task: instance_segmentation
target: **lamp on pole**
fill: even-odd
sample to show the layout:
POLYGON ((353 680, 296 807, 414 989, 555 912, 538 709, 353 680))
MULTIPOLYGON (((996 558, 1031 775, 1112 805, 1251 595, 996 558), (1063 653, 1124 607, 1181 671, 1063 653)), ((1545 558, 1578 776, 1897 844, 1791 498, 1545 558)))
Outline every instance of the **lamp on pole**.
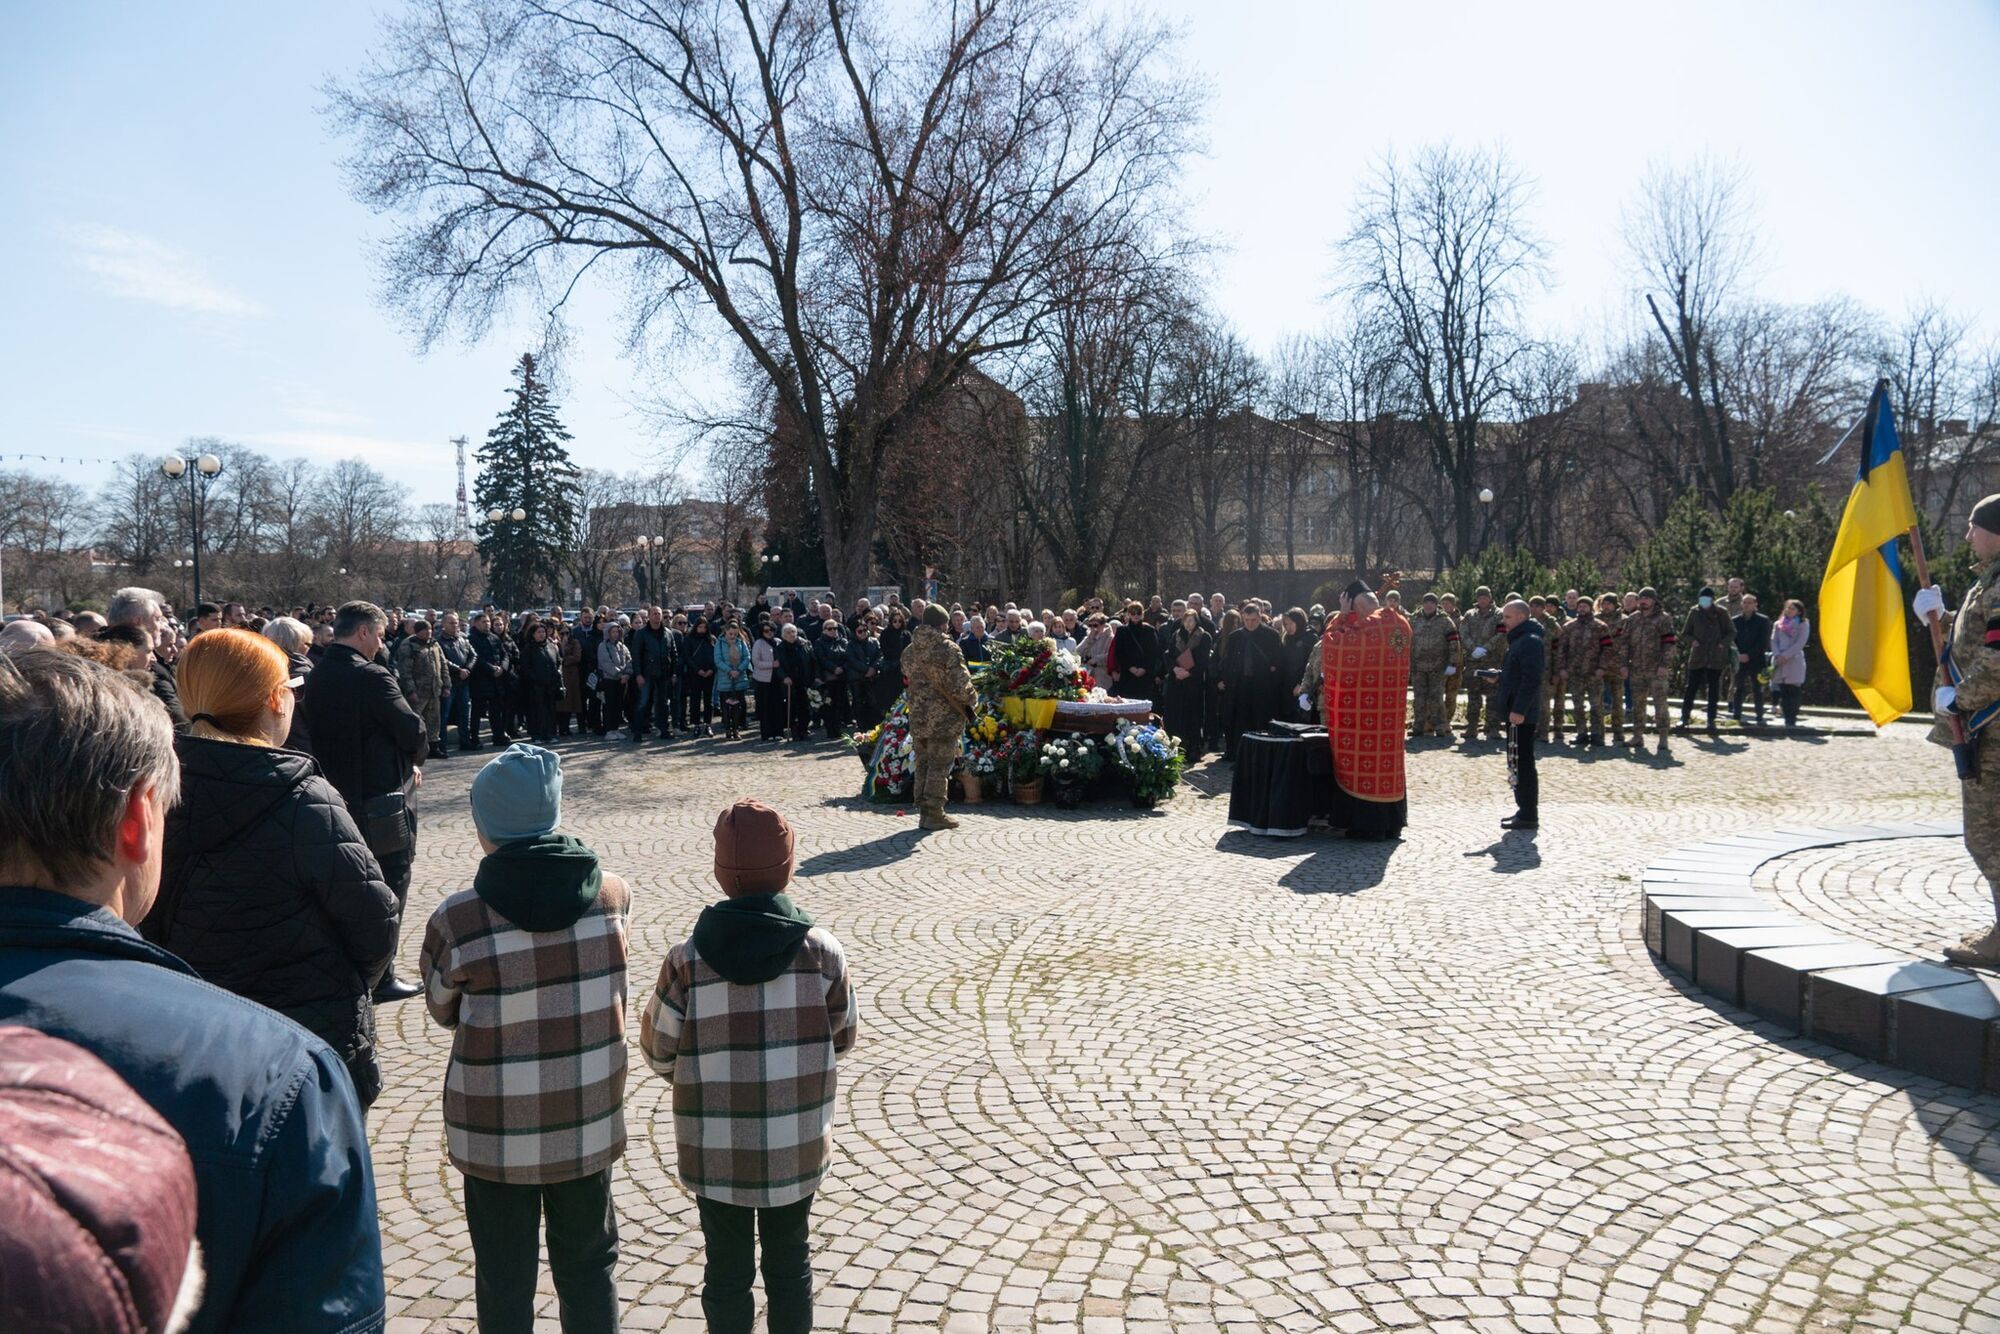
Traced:
MULTIPOLYGON (((489 524, 497 530, 503 522, 511 522, 518 525, 527 519, 527 511, 519 505, 507 511, 495 506, 487 511, 486 517, 489 524)), ((509 588, 503 591, 507 594, 507 601, 515 601, 523 590, 509 588)))
POLYGON ((202 525, 208 488, 224 470, 223 462, 213 453, 205 453, 191 459, 176 454, 167 456, 161 463, 161 472, 171 481, 177 482, 185 477, 188 483, 192 544, 191 568, 192 572, 192 599, 197 606, 201 600, 201 573, 202 525))
POLYGON ((1492 507, 1496 495, 1490 487, 1482 487, 1477 497, 1483 508, 1483 512, 1481 545, 1482 549, 1488 544, 1491 535, 1492 507))

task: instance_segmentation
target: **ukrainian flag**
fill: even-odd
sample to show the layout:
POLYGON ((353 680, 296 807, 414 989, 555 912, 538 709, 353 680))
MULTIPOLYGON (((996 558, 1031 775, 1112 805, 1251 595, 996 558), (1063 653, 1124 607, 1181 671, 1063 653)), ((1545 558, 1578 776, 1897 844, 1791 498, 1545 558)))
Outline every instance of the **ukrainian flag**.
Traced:
POLYGON ((1877 385, 1863 425, 1862 459, 1823 578, 1819 599, 1822 644, 1832 664, 1878 727, 1906 713, 1913 706, 1897 541, 1917 523, 1886 380, 1877 385))

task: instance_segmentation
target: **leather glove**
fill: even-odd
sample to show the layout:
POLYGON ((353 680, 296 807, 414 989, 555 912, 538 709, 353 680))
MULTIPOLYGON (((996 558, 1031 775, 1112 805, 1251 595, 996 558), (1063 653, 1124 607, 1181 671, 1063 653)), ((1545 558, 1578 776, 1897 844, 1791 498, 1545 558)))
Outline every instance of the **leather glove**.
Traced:
POLYGON ((1942 714, 1952 709, 1955 703, 1956 692, 1954 686, 1937 686, 1934 691, 1934 712, 1942 714))
POLYGON ((1921 589, 1913 596, 1912 609, 1917 619, 1921 622, 1928 623, 1934 613, 1941 616, 1946 610, 1942 592, 1938 585, 1934 584, 1929 587, 1921 589))

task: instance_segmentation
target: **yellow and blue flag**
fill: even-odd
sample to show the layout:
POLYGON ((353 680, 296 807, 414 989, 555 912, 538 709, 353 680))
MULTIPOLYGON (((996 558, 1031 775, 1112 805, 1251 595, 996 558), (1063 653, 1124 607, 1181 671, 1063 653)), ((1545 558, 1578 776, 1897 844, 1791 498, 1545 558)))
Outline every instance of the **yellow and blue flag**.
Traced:
POLYGON ((1822 644, 1832 664, 1878 728, 1907 712, 1913 703, 1897 541, 1917 523, 1904 460, 1885 381, 1877 385, 1863 425, 1862 458, 1825 571, 1818 601, 1822 644))

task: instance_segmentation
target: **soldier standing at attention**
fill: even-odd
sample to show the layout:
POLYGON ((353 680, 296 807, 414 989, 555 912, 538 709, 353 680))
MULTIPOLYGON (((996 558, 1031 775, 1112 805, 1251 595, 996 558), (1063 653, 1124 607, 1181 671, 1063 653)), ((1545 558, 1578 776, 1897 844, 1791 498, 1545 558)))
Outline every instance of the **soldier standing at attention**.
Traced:
POLYGON ((1625 619, 1617 596, 1607 591, 1597 600, 1599 693, 1604 698, 1605 719, 1609 724, 1614 746, 1625 746, 1625 640, 1622 632, 1625 619))
POLYGON ((1414 699, 1413 736, 1449 736, 1449 715, 1446 710, 1447 671, 1454 667, 1457 644, 1457 627, 1452 618, 1440 612, 1438 595, 1427 592, 1422 598, 1419 612, 1411 621, 1410 675, 1414 699))
POLYGON ((1562 629, 1557 654, 1561 671, 1571 693, 1576 729, 1575 745, 1596 745, 1603 744, 1603 728, 1598 695, 1602 687, 1602 626, 1596 621, 1590 601, 1583 599, 1578 602, 1575 615, 1562 629))
POLYGON ((958 822, 945 815, 948 781, 962 735, 977 698, 960 649, 943 632, 950 619, 944 608, 934 603, 925 607, 921 623, 905 650, 900 664, 907 681, 909 729, 914 751, 914 783, 922 830, 944 830, 958 827, 958 822))
POLYGON ((1666 755, 1669 749, 1668 682, 1678 639, 1671 619, 1659 606, 1658 593, 1651 586, 1640 589, 1638 611, 1624 620, 1622 633, 1625 643, 1625 672, 1632 694, 1633 746, 1643 747, 1647 705, 1650 700, 1656 717, 1659 754, 1666 755))
MULTIPOLYGON (((1475 589, 1473 610, 1460 621, 1459 630, 1466 655, 1466 669, 1473 672, 1500 667, 1508 639, 1502 629, 1500 612, 1493 604, 1493 596, 1489 587, 1482 585, 1475 589)), ((1467 680, 1467 718, 1464 739, 1468 744, 1476 740, 1481 730, 1481 716, 1484 711, 1485 734, 1489 740, 1499 740, 1502 734, 1502 719, 1491 709, 1492 679, 1475 677, 1467 680)))
MULTIPOLYGON (((1964 839, 1968 852, 1987 881, 2000 919, 2000 729, 1989 727, 2000 706, 2000 493, 1980 500, 1972 510, 1966 534, 1974 555, 1976 578, 1955 617, 1946 612, 1941 589, 1935 585, 1917 592, 1912 605, 1918 620, 1928 625, 1935 615, 1945 619, 1947 650, 1934 694, 1935 721, 1930 740, 1954 747, 1961 723, 1971 751, 1972 774, 1960 766, 1964 839)), ((1959 944, 1943 952, 1952 963, 1989 968, 2000 967, 2000 925, 1966 935, 1959 944)))
POLYGON ((1556 614, 1557 600, 1554 595, 1534 595, 1529 600, 1531 617, 1542 627, 1546 653, 1548 660, 1543 678, 1541 719, 1538 738, 1541 742, 1560 741, 1563 730, 1564 679, 1561 675, 1560 655, 1557 647, 1562 626, 1561 618, 1556 614))
POLYGON ((429 741, 428 758, 444 758, 441 718, 443 697, 446 692, 446 664, 441 644, 436 641, 429 620, 415 621, 415 630, 397 645, 393 657, 398 683, 406 700, 423 721, 429 741))
POLYGON ((1442 735, 1450 738, 1456 718, 1461 684, 1465 681, 1465 671, 1463 633, 1455 595, 1449 591, 1439 595, 1439 614, 1452 621, 1455 628, 1450 636, 1451 646, 1450 662, 1445 672, 1445 694, 1442 735))

